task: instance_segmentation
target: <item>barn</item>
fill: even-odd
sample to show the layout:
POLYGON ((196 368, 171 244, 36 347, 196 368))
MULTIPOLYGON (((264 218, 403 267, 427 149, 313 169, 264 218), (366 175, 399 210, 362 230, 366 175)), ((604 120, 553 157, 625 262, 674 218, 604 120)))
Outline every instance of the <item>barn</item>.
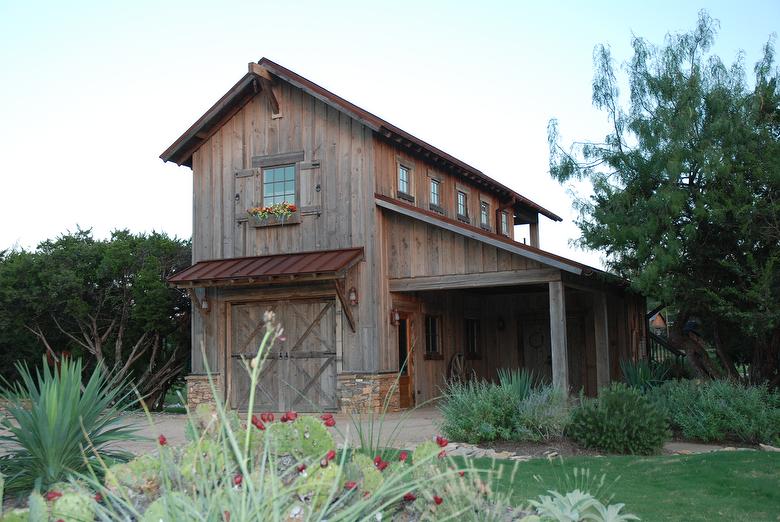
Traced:
POLYGON ((245 410, 250 386, 240 359, 257 352, 265 310, 273 310, 286 330, 285 340, 274 345, 264 366, 257 391, 261 410, 362 411, 378 409, 386 397, 393 408, 407 408, 435 398, 448 378, 494 378, 499 368, 528 368, 565 390, 592 394, 620 374, 619 360, 644 357, 647 333, 644 298, 630 291, 626 280, 541 249, 539 220, 561 221, 560 217, 473 167, 267 58, 249 64, 247 73, 161 155, 162 159, 191 169, 193 182, 193 264, 169 280, 192 296, 192 373, 187 377, 189 405, 211 400, 206 373, 210 372, 230 407, 245 410))

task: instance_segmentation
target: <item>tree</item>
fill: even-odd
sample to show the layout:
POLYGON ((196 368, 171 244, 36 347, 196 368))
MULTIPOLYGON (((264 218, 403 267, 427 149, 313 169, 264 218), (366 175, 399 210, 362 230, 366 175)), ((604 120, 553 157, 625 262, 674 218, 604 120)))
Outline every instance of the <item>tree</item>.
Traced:
POLYGON ((79 230, 41 243, 35 251, 20 250, 4 253, 0 258, 0 348, 4 358, 25 358, 37 363, 43 349, 54 360, 64 352, 82 356, 112 372, 119 379, 130 378, 151 407, 161 407, 164 394, 186 366, 189 353, 190 302, 186 294, 165 284, 168 277, 190 263, 190 243, 158 233, 134 235, 125 230, 113 232, 109 240, 95 240, 90 231, 79 230))
POLYGON ((593 193, 575 200, 582 246, 603 251, 609 268, 630 279, 637 290, 680 310, 669 340, 685 350, 695 369, 703 376, 738 376, 736 362, 750 365, 750 379, 780 384, 780 95, 774 55, 774 38, 770 38, 754 71, 754 80, 749 85, 742 53, 730 67, 710 52, 719 25, 702 10, 693 32, 667 35, 664 45, 656 47, 638 36, 633 38, 633 58, 625 64, 629 94, 627 107, 621 104, 618 75, 608 46, 598 46, 594 53, 593 104, 607 114, 611 129, 603 142, 583 141, 562 148, 556 120, 551 120, 548 130, 551 175, 562 183, 571 180, 589 180, 593 193), (707 347, 715 348, 720 366, 708 357, 707 347), (695 333, 686 327, 694 317, 700 325, 695 333))

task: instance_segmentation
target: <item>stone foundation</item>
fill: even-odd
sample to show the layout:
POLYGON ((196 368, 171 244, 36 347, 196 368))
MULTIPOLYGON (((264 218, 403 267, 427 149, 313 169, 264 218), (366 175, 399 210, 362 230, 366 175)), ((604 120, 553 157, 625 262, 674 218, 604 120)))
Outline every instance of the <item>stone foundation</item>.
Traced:
POLYGON ((400 394, 396 382, 398 377, 397 373, 386 373, 384 374, 339 374, 337 380, 337 391, 339 398, 339 407, 342 412, 349 413, 381 412, 384 406, 385 398, 392 391, 387 407, 387 411, 400 411, 400 394))
MULTIPOLYGON (((187 385, 187 401, 189 410, 192 411, 200 404, 215 404, 214 399, 207 374, 193 374, 185 377, 187 385)), ((212 374, 212 378, 218 391, 221 386, 220 374, 212 374)))

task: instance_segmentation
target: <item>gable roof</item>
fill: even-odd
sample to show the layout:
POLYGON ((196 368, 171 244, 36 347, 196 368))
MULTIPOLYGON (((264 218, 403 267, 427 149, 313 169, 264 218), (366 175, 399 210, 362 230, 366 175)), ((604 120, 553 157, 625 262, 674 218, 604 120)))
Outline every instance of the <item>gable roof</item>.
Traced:
POLYGON ((518 205, 531 209, 555 221, 563 221, 559 216, 486 175, 475 168, 346 100, 288 69, 266 58, 262 58, 258 63, 250 63, 248 72, 183 134, 159 156, 162 160, 192 167, 192 154, 262 89, 262 80, 268 73, 285 81, 362 123, 384 138, 404 147, 414 154, 440 165, 518 205))

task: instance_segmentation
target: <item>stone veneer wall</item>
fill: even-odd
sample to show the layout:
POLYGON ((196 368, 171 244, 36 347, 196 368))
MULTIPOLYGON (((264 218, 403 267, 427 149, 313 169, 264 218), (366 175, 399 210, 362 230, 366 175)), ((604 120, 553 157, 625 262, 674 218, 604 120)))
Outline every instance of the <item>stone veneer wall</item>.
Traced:
MULTIPOLYGON (((192 411, 200 404, 215 404, 207 374, 193 374, 185 377, 187 385, 187 396, 188 408, 192 411)), ((212 374, 212 378, 217 389, 220 390, 221 386, 220 374, 212 374)))
MULTIPOLYGON (((337 383, 337 391, 339 398, 339 407, 342 412, 361 413, 372 411, 377 412, 381 411, 386 397, 396 382, 398 376, 397 373, 374 374, 348 374, 338 374, 337 383)), ((388 405, 388 411, 400 411, 400 394, 396 385, 388 405)))

